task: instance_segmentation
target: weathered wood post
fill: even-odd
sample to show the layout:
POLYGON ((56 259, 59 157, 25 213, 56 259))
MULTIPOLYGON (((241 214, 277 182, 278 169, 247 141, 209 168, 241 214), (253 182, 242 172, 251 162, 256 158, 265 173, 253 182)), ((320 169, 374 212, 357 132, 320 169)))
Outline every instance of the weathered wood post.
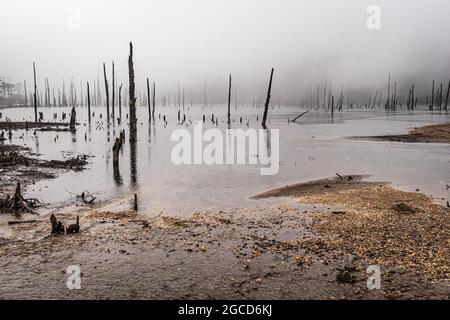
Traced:
POLYGON ((36 77, 35 64, 33 61, 33 65, 34 83, 34 97, 33 95, 34 103, 34 108, 35 118, 35 122, 38 122, 37 102, 37 90, 36 77))
POLYGON ((228 102, 227 121, 227 124, 230 125, 231 123, 231 113, 230 109, 231 103, 231 87, 232 77, 230 73, 229 78, 228 102))
POLYGON ((87 82, 87 96, 88 112, 88 123, 91 124, 91 108, 90 95, 90 91, 89 82, 87 82))
POLYGON ((268 111, 271 95, 272 82, 274 70, 272 67, 271 72, 269 83, 266 100, 265 105, 265 107, 262 120, 262 124, 263 128, 266 128, 266 123, 268 111))
POLYGON ((109 124, 110 113, 109 106, 109 89, 106 72, 106 68, 105 63, 103 63, 104 77, 105 86, 106 98, 107 116, 107 123, 109 124))

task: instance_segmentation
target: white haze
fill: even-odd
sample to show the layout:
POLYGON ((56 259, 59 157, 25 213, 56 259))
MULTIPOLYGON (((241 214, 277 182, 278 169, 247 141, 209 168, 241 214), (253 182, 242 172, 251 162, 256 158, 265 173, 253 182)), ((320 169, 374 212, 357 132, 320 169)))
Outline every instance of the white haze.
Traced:
POLYGON ((61 87, 62 79, 73 79, 77 82, 97 79, 98 73, 102 82, 102 63, 107 62, 109 77, 111 61, 115 61, 119 82, 127 82, 127 61, 129 40, 134 43, 137 89, 143 91, 146 76, 157 83, 157 93, 176 92, 178 80, 187 91, 201 93, 206 82, 209 96, 221 101, 226 99, 228 73, 233 74, 233 86, 238 92, 240 99, 253 99, 264 92, 271 67, 275 67, 274 96, 287 101, 297 101, 308 85, 327 82, 337 88, 342 86, 346 89, 384 89, 390 72, 401 88, 415 81, 419 92, 427 90, 432 78, 445 83, 450 77, 450 1, 446 0, 276 0, 157 0, 153 1, 133 0, 71 0, 2 0, 0 7, 0 74, 16 82, 32 81, 32 61, 36 62, 39 86, 43 86, 43 78, 48 76, 51 86, 61 87), (367 7, 374 4, 381 8, 381 31, 371 31, 366 27, 367 7), (66 25, 68 17, 67 8, 78 7, 81 14, 80 29, 70 30, 66 25))

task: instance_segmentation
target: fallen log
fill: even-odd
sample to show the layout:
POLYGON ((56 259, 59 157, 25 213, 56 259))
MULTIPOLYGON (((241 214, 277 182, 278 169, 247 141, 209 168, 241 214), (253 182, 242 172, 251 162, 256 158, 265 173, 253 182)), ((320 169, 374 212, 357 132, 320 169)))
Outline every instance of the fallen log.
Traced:
POLYGON ((308 110, 304 112, 297 116, 295 119, 291 120, 292 122, 296 122, 296 120, 300 118, 302 116, 308 113, 310 110, 308 110))

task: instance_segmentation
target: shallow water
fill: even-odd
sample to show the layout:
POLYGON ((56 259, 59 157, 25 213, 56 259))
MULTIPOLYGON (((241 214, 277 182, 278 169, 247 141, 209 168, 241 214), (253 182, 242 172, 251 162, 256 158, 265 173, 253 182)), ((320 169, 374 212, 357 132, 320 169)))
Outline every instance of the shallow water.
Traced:
MULTIPOLYGON (((371 174, 371 181, 389 181, 401 189, 411 191, 417 190, 441 198, 449 197, 445 185, 450 183, 450 145, 444 144, 403 143, 391 142, 352 140, 345 137, 406 133, 409 128, 436 123, 450 122, 450 114, 425 111, 405 111, 389 112, 382 110, 370 110, 336 112, 332 119, 329 113, 319 112, 310 112, 299 119, 297 123, 287 122, 303 111, 295 108, 275 108, 269 111, 269 129, 280 129, 280 166, 278 174, 271 176, 260 176, 260 165, 174 165, 170 157, 171 149, 176 143, 169 140, 174 129, 185 127, 177 123, 177 107, 157 107, 155 122, 149 125, 147 108, 138 108, 138 141, 135 149, 131 150, 128 141, 128 126, 126 122, 126 110, 122 108, 123 124, 106 126, 105 121, 106 108, 95 107, 91 125, 87 125, 87 108, 78 107, 77 112, 77 133, 63 132, 36 132, 32 130, 14 132, 11 143, 26 145, 46 159, 63 159, 65 155, 88 154, 90 163, 86 171, 62 173, 57 179, 38 182, 28 188, 27 195, 53 204, 47 210, 65 206, 77 202, 75 195, 87 191, 104 201, 114 198, 123 199, 121 207, 129 209, 133 192, 138 194, 140 211, 152 215, 161 213, 188 214, 200 209, 217 209, 253 205, 257 200, 248 200, 249 195, 277 186, 333 176, 337 173, 344 174, 371 174), (120 158, 120 176, 113 176, 112 146, 121 129, 126 129, 126 142, 120 158), (162 116, 167 115, 168 126, 163 125, 162 116)), ((226 128, 226 107, 217 105, 202 110, 201 106, 185 109, 189 131, 193 130, 192 122, 202 119, 204 113, 207 119, 204 129, 212 127, 210 119, 212 113, 219 117, 219 128, 223 133, 226 128)), ((261 118, 262 109, 240 107, 238 110, 232 109, 232 128, 246 128, 247 119, 250 127, 259 128, 257 117, 261 118), (243 125, 238 123, 242 115, 243 125)), ((23 109, 2 109, 3 119, 7 117, 14 121, 32 120, 33 108, 23 109)), ((40 108, 46 121, 52 121, 52 114, 57 112, 59 122, 63 111, 69 114, 69 108, 40 108)))

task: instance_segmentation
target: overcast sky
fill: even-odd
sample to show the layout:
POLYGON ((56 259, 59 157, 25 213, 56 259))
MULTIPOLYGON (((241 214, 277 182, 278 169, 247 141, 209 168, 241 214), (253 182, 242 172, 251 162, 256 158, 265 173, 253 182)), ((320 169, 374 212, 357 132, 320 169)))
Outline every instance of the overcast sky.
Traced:
POLYGON ((281 94, 292 95, 309 81, 326 81, 353 87, 385 84, 389 71, 397 79, 414 78, 447 80, 450 76, 450 0, 247 0, 156 0, 152 1, 134 0, 71 0, 1 0, 0 17, 0 76, 7 76, 13 81, 32 80, 32 61, 36 62, 39 81, 44 77, 49 77, 51 84, 72 76, 78 81, 96 79, 104 61, 109 64, 114 60, 120 81, 126 81, 128 42, 132 40, 135 48, 135 65, 138 89, 143 88, 145 76, 155 80, 161 91, 176 90, 178 80, 187 90, 201 88, 205 82, 213 90, 226 89, 227 75, 232 72, 235 86, 245 93, 265 88, 270 68, 275 67, 274 88, 281 94), (369 30, 366 25, 367 17, 366 8, 373 3, 381 8, 381 30, 369 30), (80 18, 77 26, 77 9, 80 18))

